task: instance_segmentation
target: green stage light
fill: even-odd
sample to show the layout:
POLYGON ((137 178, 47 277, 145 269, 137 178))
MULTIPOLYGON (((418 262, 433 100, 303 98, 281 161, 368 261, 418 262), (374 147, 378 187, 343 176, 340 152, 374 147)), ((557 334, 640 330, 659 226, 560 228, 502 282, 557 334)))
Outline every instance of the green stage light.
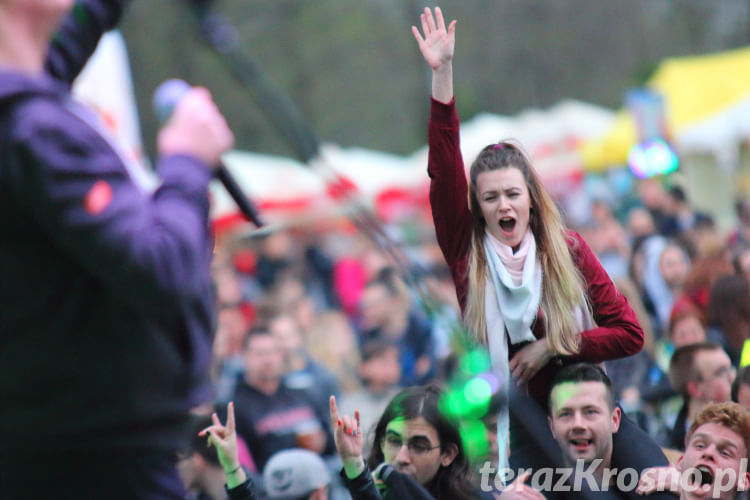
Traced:
POLYGON ((475 349, 468 352, 462 356, 459 363, 462 371, 469 375, 477 375, 490 369, 490 359, 486 350, 480 349, 475 349))
POLYGON ((486 428, 481 420, 470 420, 460 422, 459 430, 465 452, 471 461, 485 456, 488 452, 489 448, 486 436, 486 428))
POLYGON ((486 379, 479 377, 474 377, 464 386, 464 398, 471 404, 476 405, 480 405, 488 403, 492 394, 492 390, 490 384, 486 379))
POLYGON ((464 414, 467 407, 467 402, 462 390, 458 390, 452 387, 450 390, 444 392, 441 396, 439 402, 439 408, 442 414, 451 418, 457 418, 464 414))

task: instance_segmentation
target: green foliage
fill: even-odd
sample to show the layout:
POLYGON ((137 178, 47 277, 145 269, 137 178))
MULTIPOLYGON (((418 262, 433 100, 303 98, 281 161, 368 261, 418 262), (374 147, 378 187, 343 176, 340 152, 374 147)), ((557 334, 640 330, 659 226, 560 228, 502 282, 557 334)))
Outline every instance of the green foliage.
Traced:
MULTIPOLYGON (((576 98, 612 107, 620 107, 623 92, 643 77, 650 66, 664 57, 721 50, 749 43, 748 10, 745 0, 724 0, 708 5, 698 0, 519 0, 485 1, 446 0, 439 3, 448 19, 457 18, 456 92, 462 119, 466 120, 481 110, 509 115, 531 106, 548 106, 563 98, 576 98)), ((217 0, 213 3, 238 29, 241 43, 279 89, 287 94, 324 141, 408 154, 425 144, 430 76, 409 30, 424 6, 436 3, 411 0, 217 0)), ((227 116, 240 148, 292 156, 293 150, 261 114, 245 88, 235 81, 213 53, 202 43, 186 0, 133 1, 122 27, 128 44, 147 149, 153 153, 157 125, 150 110, 151 94, 160 81, 176 76, 208 87, 227 116)))

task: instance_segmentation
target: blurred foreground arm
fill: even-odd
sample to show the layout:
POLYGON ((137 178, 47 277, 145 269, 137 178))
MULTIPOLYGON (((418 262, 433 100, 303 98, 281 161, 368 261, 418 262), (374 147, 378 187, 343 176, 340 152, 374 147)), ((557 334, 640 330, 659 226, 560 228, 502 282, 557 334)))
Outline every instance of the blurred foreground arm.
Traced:
POLYGON ((122 16, 124 10, 131 0, 77 0, 74 6, 65 18, 50 46, 45 66, 46 72, 52 76, 69 84, 73 82, 95 50, 102 35, 106 32, 115 28, 122 16))

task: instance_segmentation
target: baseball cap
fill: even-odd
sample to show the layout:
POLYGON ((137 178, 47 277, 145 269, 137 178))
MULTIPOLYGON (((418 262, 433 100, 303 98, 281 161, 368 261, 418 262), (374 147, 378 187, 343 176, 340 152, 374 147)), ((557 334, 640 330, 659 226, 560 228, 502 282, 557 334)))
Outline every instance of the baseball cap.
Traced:
POLYGON ((325 464, 321 458, 313 452, 305 449, 290 449, 278 452, 272 456, 264 467, 263 480, 269 498, 275 500, 281 500, 296 499, 330 483, 330 476, 325 464))

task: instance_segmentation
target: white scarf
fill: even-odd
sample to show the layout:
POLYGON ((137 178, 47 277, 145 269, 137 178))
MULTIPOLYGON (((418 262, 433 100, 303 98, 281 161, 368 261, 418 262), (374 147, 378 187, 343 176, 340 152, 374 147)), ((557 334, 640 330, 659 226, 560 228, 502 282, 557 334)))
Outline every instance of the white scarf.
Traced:
MULTIPOLYGON (((538 313, 541 296, 542 278, 541 264, 536 255, 536 244, 532 231, 528 229, 515 255, 510 247, 503 244, 487 231, 485 236, 484 247, 491 279, 485 280, 485 311, 488 345, 494 374, 498 377, 507 394, 509 393, 510 381, 508 346, 508 337, 512 344, 537 340, 532 331, 531 326, 538 313), (519 281, 517 265, 520 259, 524 260, 519 281)), ((508 410, 505 406, 498 414, 498 444, 499 454, 498 471, 508 467, 507 455, 509 422, 508 410)), ((593 319, 583 302, 575 311, 576 321, 580 332, 595 327, 593 319)))
POLYGON ((541 295, 542 279, 541 265, 536 256, 536 244, 532 231, 527 230, 519 246, 518 250, 514 255, 512 248, 500 242, 487 231, 485 235, 484 245, 491 278, 487 283, 492 283, 495 299, 495 306, 487 310, 488 332, 501 330, 489 330, 489 320, 496 322, 498 318, 489 316, 497 314, 507 330, 513 344, 536 340, 531 330, 531 326, 538 313, 541 295))

